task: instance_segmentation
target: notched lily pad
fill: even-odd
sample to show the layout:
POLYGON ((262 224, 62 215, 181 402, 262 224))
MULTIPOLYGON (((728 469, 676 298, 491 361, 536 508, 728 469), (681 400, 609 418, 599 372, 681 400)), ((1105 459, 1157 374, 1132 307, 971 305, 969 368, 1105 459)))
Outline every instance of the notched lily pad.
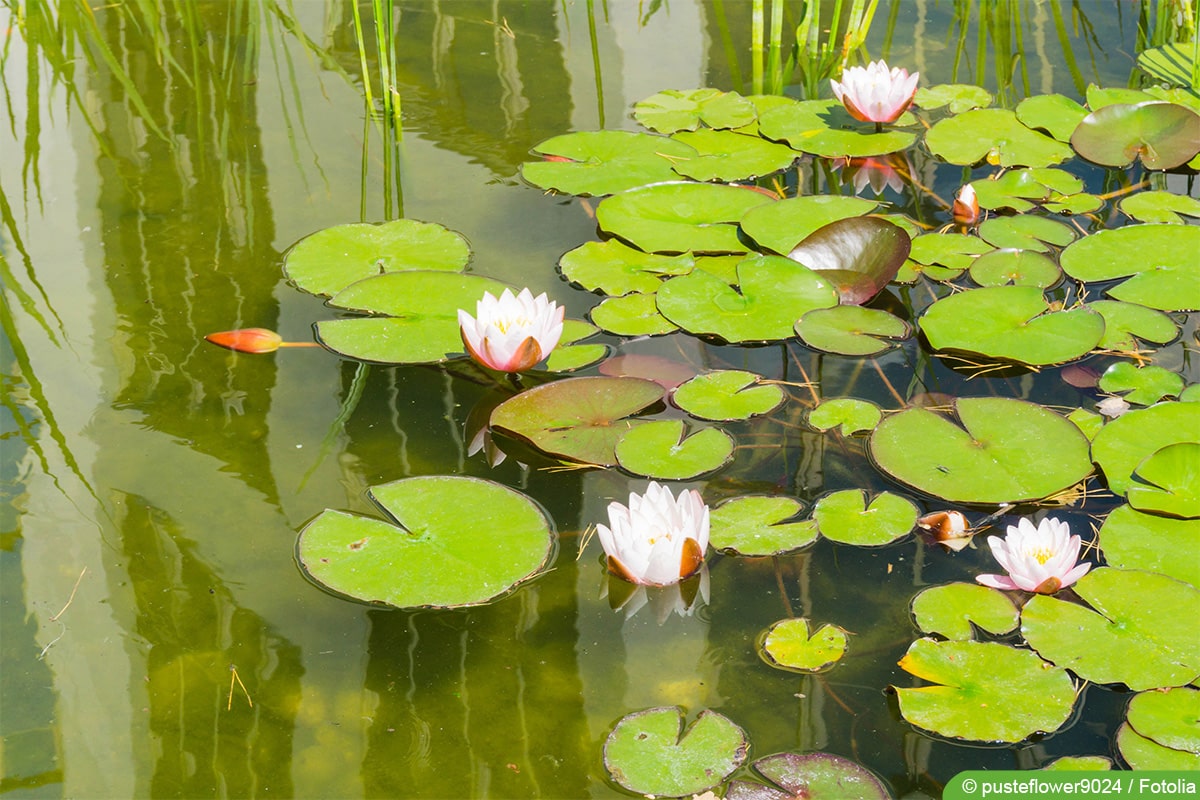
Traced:
POLYGON ((824 401, 809 413, 808 421, 811 426, 820 431, 826 431, 840 426, 842 435, 847 436, 866 431, 874 430, 882 418, 882 412, 878 406, 868 401, 855 398, 832 398, 824 401))
POLYGON ((772 411, 784 401, 783 389, 776 385, 767 384, 759 385, 763 377, 746 371, 720 370, 700 374, 678 387, 673 394, 675 404, 695 417, 711 420, 743 420, 772 411))
POLYGON ((795 325, 795 331, 808 346, 814 349, 843 355, 856 356, 874 355, 895 347, 900 341, 909 337, 912 330, 908 323, 881 309, 872 309, 851 305, 841 305, 827 309, 817 309, 806 313, 795 325))
POLYGON ((785 141, 794 149, 830 158, 874 156, 906 150, 916 139, 915 134, 894 129, 876 133, 874 125, 855 121, 837 100, 809 100, 780 105, 762 112, 759 117, 759 132, 771 140, 785 141))
POLYGON ((879 207, 877 202, 855 197, 845 197, 834 195, 817 195, 791 198, 760 206, 748 212, 741 220, 742 231, 761 247, 778 254, 785 255, 792 251, 802 241, 821 228, 836 221, 861 217, 879 207))
POLYGON ((757 109, 751 101, 735 92, 724 92, 714 88, 702 88, 693 90, 664 90, 634 104, 634 117, 643 126, 661 133, 673 133, 686 130, 694 131, 703 123, 711 128, 721 129, 742 127, 753 123, 757 116, 757 109))
POLYGON ((699 154, 688 159, 680 158, 673 161, 673 169, 682 176, 699 181, 720 181, 731 182, 751 179, 781 171, 789 167, 801 154, 784 145, 767 141, 759 137, 725 130, 682 131, 671 137, 692 147, 699 154))
POLYGON ((616 459, 622 468, 635 474, 660 479, 683 480, 716 470, 732 460, 734 442, 728 434, 717 428, 704 428, 688 434, 683 420, 656 420, 646 422, 625 432, 617 442, 615 448, 616 459))
POLYGON ((1027 214, 1014 216, 994 217, 983 222, 979 229, 979 237, 998 248, 1013 248, 1043 252, 1051 252, 1051 245, 1062 247, 1068 245, 1077 238, 1074 229, 1054 219, 1027 214))
POLYGON ((1165 446, 1142 461, 1132 475, 1136 482, 1126 493, 1127 500, 1132 507, 1140 511, 1187 519, 1200 518, 1200 443, 1183 442, 1165 446))
POLYGON ((1148 406, 1168 396, 1177 396, 1183 388, 1184 380, 1179 374, 1155 365, 1136 366, 1129 362, 1122 361, 1113 364, 1105 370, 1098 383, 1099 388, 1105 392, 1116 394, 1124 393, 1124 399, 1130 403, 1148 406))
POLYGON ((1019 612, 1008 593, 977 584, 952 583, 927 588, 914 597, 911 608, 915 621, 922 632, 939 634, 953 640, 969 640, 974 638, 973 624, 994 635, 1004 635, 1018 626, 1019 612))
POLYGON ((1127 721, 1136 733, 1162 747, 1171 749, 1191 756, 1200 767, 1200 690, 1188 687, 1181 687, 1162 692, 1145 692, 1135 695, 1130 701, 1127 713, 1127 721))
POLYGON ((1002 286, 1006 285, 1033 286, 1040 288, 1048 288, 1058 282, 1061 277, 1061 273, 1055 261, 1043 253, 1032 250, 1010 249, 1006 248, 992 251, 978 257, 969 269, 970 279, 982 286, 1002 286))
POLYGON ((606 738, 603 750, 605 768, 614 781, 626 790, 644 795, 682 797, 700 793, 717 785, 745 761, 749 746, 745 732, 725 716, 710 710, 703 710, 693 723, 684 729, 684 711, 678 707, 658 707, 628 714, 620 720, 606 738))
POLYGON ((1200 552, 1200 519, 1177 519, 1141 512, 1127 505, 1120 505, 1108 515, 1099 532, 1099 545, 1109 566, 1125 569, 1158 572, 1200 588, 1200 558, 1180 558, 1177 554, 1200 552))
POLYGON ((1119 204, 1121 211, 1140 222, 1155 223, 1185 224, 1184 216, 1195 218, 1200 217, 1200 199, 1167 191, 1152 190, 1139 192, 1122 199, 1119 204))
POLYGON ((346 597, 400 607, 458 607, 489 602, 537 574, 546 564, 552 552, 553 539, 550 524, 537 505, 521 493, 490 481, 458 476, 422 476, 371 487, 368 494, 393 519, 394 523, 327 509, 305 527, 299 536, 298 557, 303 568, 317 582, 346 597))
POLYGON ((690 272, 695 267, 695 258, 689 253, 673 256, 644 253, 613 239, 603 242, 589 242, 564 254, 558 263, 563 275, 572 282, 589 291, 599 290, 610 296, 619 296, 634 292, 654 294, 665 278, 690 272))
POLYGON ((918 107, 929 110, 947 107, 954 115, 978 108, 985 108, 991 105, 994 98, 985 88, 971 84, 941 84, 917 89, 913 101, 918 107))
POLYGON ((1147 169, 1156 170, 1174 169, 1192 159, 1200 149, 1200 115, 1183 106, 1171 103, 1152 101, 1134 104, 1115 103, 1096 109, 1081 121, 1071 136, 1071 145, 1083 157, 1098 164, 1115 167, 1128 167, 1139 158, 1147 169))
POLYGON ((1092 445, 1092 457, 1103 471, 1110 491, 1122 496, 1135 484, 1132 474, 1145 459, 1163 447, 1180 442, 1200 442, 1200 403, 1164 402, 1147 408, 1130 411, 1104 426, 1094 439, 1092 445))
POLYGON ((840 543, 864 546, 881 546, 892 542, 908 534, 914 527, 918 514, 917 508, 907 499, 888 492, 880 492, 867 504, 865 491, 856 489, 848 489, 826 495, 816 502, 813 515, 817 522, 819 532, 826 538, 840 543))
POLYGON ((977 109, 939 121, 926 133, 925 145, 937 156, 953 164, 970 165, 985 161, 993 165, 1008 167, 1016 166, 1045 167, 1065 161, 1074 155, 1070 147, 1022 124, 1013 111, 1005 109, 977 109))
POLYGON ((726 800, 845 800, 890 800, 892 796, 880 779, 864 767, 846 758, 828 753, 813 752, 804 754, 782 753, 764 757, 753 763, 751 768, 772 785, 767 785, 739 779, 731 781, 724 796, 726 800))
POLYGON ((620 336, 649 336, 665 334, 678 329, 676 325, 668 320, 659 312, 655 295, 637 292, 617 297, 609 297, 591 310, 590 315, 593 322, 605 331, 620 336))
POLYGON ((813 673, 825 671, 842 658, 846 651, 848 642, 846 631, 832 624, 825 624, 810 634, 808 620, 803 618, 794 618, 776 622, 760 635, 758 642, 759 655, 771 666, 802 673, 813 673))
POLYGON ((983 179, 970 182, 981 208, 992 210, 1009 208, 1021 214, 1039 205, 1062 201, 1083 191, 1083 183, 1081 179, 1064 170, 1052 168, 1010 170, 995 178, 983 179))
POLYGON ((792 521, 802 510, 802 503, 788 497, 746 496, 731 499, 712 509, 710 516, 710 542, 715 549, 745 556, 761 556, 776 555, 806 547, 817 538, 817 523, 811 519, 792 521))
POLYGON ((1088 110, 1072 99, 1060 94, 1048 94, 1028 97, 1022 100, 1015 109, 1018 119, 1030 129, 1043 129, 1060 142, 1069 142, 1071 135, 1082 119, 1089 114, 1088 110))
POLYGON ((1200 310, 1200 270, 1196 269, 1196 253, 1200 251, 1200 226, 1164 224, 1141 224, 1100 231, 1076 241, 1066 248, 1060 256, 1060 266, 1069 276, 1085 282, 1104 281, 1133 276, 1106 292, 1116 299, 1165 311, 1185 311, 1200 310))
POLYGON ((1098 345, 1102 348, 1119 351, 1135 351, 1139 349, 1138 339, 1157 344, 1164 344, 1174 339, 1178 332, 1178 326, 1167 314, 1138 304, 1107 300, 1098 300, 1087 304, 1105 319, 1105 333, 1098 345))
POLYGON ((553 189, 567 194, 600 196, 612 194, 652 183, 676 180, 678 176, 672 168, 673 159, 696 157, 696 152, 685 144, 661 136, 623 131, 582 131, 554 137, 535 146, 534 152, 548 158, 542 161, 527 162, 521 166, 522 178, 541 189, 553 189))
POLYGON ((605 199, 597 207, 596 218, 602 230, 626 240, 646 252, 671 253, 746 253, 747 247, 739 240, 737 224, 750 209, 776 201, 748 188, 716 184, 675 182, 642 186, 605 199))

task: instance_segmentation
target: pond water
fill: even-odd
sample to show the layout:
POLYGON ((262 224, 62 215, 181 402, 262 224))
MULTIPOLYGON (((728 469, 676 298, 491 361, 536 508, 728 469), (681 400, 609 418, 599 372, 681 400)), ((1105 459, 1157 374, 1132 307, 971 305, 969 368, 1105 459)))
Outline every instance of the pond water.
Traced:
MULTIPOLYGON (((81 11, 72 4, 10 3, 5 18, 1 257, 5 278, 0 553, 1 792, 11 797, 624 797, 603 769, 602 742, 622 714, 656 705, 720 711, 747 731, 753 757, 784 751, 835 752, 869 767, 899 796, 936 796, 963 768, 1032 769, 1063 755, 1110 755, 1128 695, 1094 684, 1063 731, 1010 746, 972 746, 922 732, 901 718, 889 687, 920 684, 896 664, 918 635, 908 604, 919 589, 995 570, 986 546, 951 554, 912 535, 880 549, 819 542, 795 555, 755 559, 709 555, 707 596, 684 614, 614 609, 600 547, 593 539, 576 559, 583 533, 646 481, 614 469, 551 471, 469 453, 468 417, 491 389, 440 367, 361 365, 319 348, 239 355, 204 342, 212 331, 261 326, 303 342, 330 310, 283 279, 283 254, 302 237, 331 225, 401 216, 442 224, 470 241, 470 271, 550 295, 581 319, 601 298, 567 285, 554 268, 563 253, 597 238, 595 200, 550 195, 521 181, 517 169, 541 140, 575 130, 637 130, 632 104, 667 87, 749 90, 749 2, 396 1, 404 135, 389 179, 374 127, 365 124, 351 5, 333 0, 183 3, 152 25, 122 3, 81 11), (455 610, 394 610, 355 603, 320 590, 296 566, 297 532, 326 508, 378 516, 365 488, 418 475, 475 475, 516 488, 541 503, 559 538, 551 570, 491 605, 455 610), (851 632, 849 653, 833 672, 804 676, 769 667, 756 652, 759 632, 787 616, 833 623, 851 632)), ((1136 3, 1014 2, 1024 57, 1015 61, 945 1, 882 2, 867 48, 936 82, 977 82, 1015 98, 1054 91, 1082 101, 1085 85, 1127 86, 1136 53, 1136 3)), ((922 386, 912 382, 919 348, 895 349, 872 363, 789 347, 719 347, 682 334, 624 343, 620 352, 665 357, 702 369, 740 368, 785 381, 819 380, 823 397, 867 397, 890 409, 919 392, 1017 397, 1058 408, 1094 407, 1095 393, 1031 371, 970 380, 937 362, 921 364, 922 386)), ((804 425, 806 389, 796 388, 786 411, 726 427, 740 446, 731 466, 705 479, 674 484, 701 489, 710 505, 740 494, 784 494, 809 503, 834 489, 904 490, 870 466, 861 439, 827 437, 804 425)), ((972 171, 928 164, 920 179, 947 198, 972 171)), ((883 199, 914 216, 946 220, 935 204, 889 189, 883 199)), ((1099 500, 1061 512, 1080 532, 1115 503, 1099 500)), ((1188 383, 1200 378, 1180 346, 1175 360, 1188 383)), ((1111 180, 1094 167, 1095 192, 1111 180)), ((913 497, 924 511, 946 505, 913 497)))

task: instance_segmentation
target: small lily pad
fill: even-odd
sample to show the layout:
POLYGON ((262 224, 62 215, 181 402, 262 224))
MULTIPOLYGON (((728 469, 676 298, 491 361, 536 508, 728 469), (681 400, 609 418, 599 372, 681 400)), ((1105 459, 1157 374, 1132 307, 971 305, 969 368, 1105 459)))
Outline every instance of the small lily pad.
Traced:
POLYGON ((1041 770, 1050 771, 1107 771, 1112 769, 1112 761, 1108 757, 1100 756, 1066 756, 1055 760, 1044 766, 1041 770))
POLYGON ((925 267, 922 271, 935 280, 952 280, 972 265, 977 257, 995 248, 977 237, 956 233, 933 233, 921 235, 913 239, 909 259, 925 267))
POLYGON ((598 196, 613 194, 647 184, 674 180, 678 177, 672 168, 673 159, 695 157, 696 151, 684 144, 661 136, 623 131, 582 131, 554 137, 535 146, 534 152, 551 158, 543 161, 526 162, 521 168, 522 178, 540 188, 552 189, 569 194, 598 196))
POLYGON ((591 310, 590 315, 593 322, 607 332, 620 336, 650 336, 664 334, 679 329, 676 325, 668 320, 659 313, 655 295, 636 292, 622 296, 607 298, 591 310))
POLYGON ((757 116, 757 109, 751 101, 735 92, 724 92, 711 87, 692 90, 665 90, 636 103, 634 107, 634 117, 643 126, 661 133, 671 133, 696 130, 702 122, 712 128, 738 128, 753 123, 757 116))
POLYGON ((1179 374, 1155 365, 1136 366, 1130 362, 1120 361, 1107 368, 1099 380, 1098 386, 1103 391, 1114 394, 1124 393, 1123 398, 1130 403, 1148 406, 1168 396, 1177 396, 1183 388, 1184 380, 1179 374))
POLYGON ((560 343, 547 358, 545 366, 548 371, 556 373, 563 373, 572 372, 594 364, 604 359, 612 351, 609 346, 602 344, 565 345, 560 343))
POLYGON ((1200 689, 1181 687, 1162 692, 1143 692, 1136 695, 1130 701, 1127 713, 1127 720, 1137 733, 1162 746, 1192 754, 1200 763, 1200 689))
POLYGON ((771 625, 759 638, 759 655, 769 664, 776 667, 802 673, 823 672, 843 657, 847 648, 847 634, 841 627, 826 623, 810 635, 808 620, 801 618, 782 620, 771 625))
POLYGON ((1161 745, 1149 738, 1140 735, 1127 722, 1118 729, 1116 740, 1118 749, 1122 757, 1131 768, 1137 770, 1167 770, 1190 771, 1200 770, 1200 754, 1178 750, 1161 745))
POLYGON ((673 182, 639 187, 605 199, 597 206, 596 219, 603 231, 620 237, 647 252, 674 253, 692 252, 719 253, 739 253, 748 250, 738 237, 737 223, 752 208, 774 202, 769 197, 746 188, 714 184, 673 182))
POLYGON ((705 428, 685 436, 685 423, 681 420, 654 420, 630 429, 616 442, 615 453, 618 462, 622 468, 635 474, 660 479, 683 480, 716 470, 731 460, 735 444, 728 434, 717 428, 705 428))
POLYGON ((841 305, 827 309, 817 309, 806 313, 795 325, 795 331, 810 348, 843 355, 858 356, 874 355, 890 349, 911 334, 911 328, 908 323, 881 309, 872 309, 851 305, 841 305))
POLYGON ((748 556, 764 556, 782 554, 811 544, 817 537, 817 523, 812 519, 790 522, 802 509, 801 503, 789 497, 747 496, 730 499, 710 511, 710 542, 715 549, 748 556))
POLYGON ((633 292, 654 293, 666 277, 688 273, 695 267, 695 259, 689 253, 673 256, 650 254, 629 247, 618 240, 613 239, 603 242, 589 242, 563 255, 558 264, 565 278, 589 291, 599 290, 610 296, 619 296, 633 292))
POLYGON ((1174 339, 1178 332, 1178 326, 1167 314, 1138 304, 1107 300, 1098 300, 1087 304, 1105 319, 1105 332, 1099 346, 1106 349, 1121 351, 1135 351, 1139 348, 1138 339, 1157 344, 1164 344, 1174 339))
POLYGON ((939 121, 926 134, 925 145, 937 156, 953 164, 970 165, 985 161, 989 164, 1006 167, 1018 166, 1045 167, 1065 161, 1074 155, 1070 147, 1022 124, 1013 111, 1005 109, 977 109, 939 121))
POLYGON ((1132 475, 1137 482, 1125 493, 1130 506, 1140 511, 1182 518, 1200 518, 1200 443, 1182 442, 1169 445, 1157 451, 1142 461, 1132 475))
POLYGON ((1176 519, 1141 512, 1128 505, 1121 505, 1114 509, 1106 518, 1099 532, 1099 544, 1108 565, 1124 569, 1143 570, 1161 573, 1200 588, 1200 558, 1180 558, 1177 554, 1200 552, 1200 519, 1176 519))
POLYGON ((1092 457, 1103 471, 1110 491, 1123 496, 1135 483, 1131 473, 1149 456, 1163 447, 1179 442, 1200 442, 1200 403, 1164 402, 1147 408, 1130 411, 1105 425, 1092 441, 1092 457))
POLYGON ((994 97, 983 87, 971 84, 940 84, 932 86, 919 88, 914 97, 914 104, 921 108, 930 110, 947 107, 952 114, 959 114, 977 108, 986 108, 992 104, 994 97))
POLYGON ((787 146, 767 141, 759 137, 726 130, 708 130, 677 132, 672 138, 691 146, 697 153, 695 157, 674 159, 673 168, 679 175, 699 181, 738 181, 751 179, 786 169, 801 155, 787 146))
POLYGON ((1015 111, 1019 120, 1029 128, 1045 130, 1059 142, 1069 142, 1071 135, 1082 119, 1089 114, 1088 110, 1072 99, 1060 94, 1047 94, 1028 97, 1017 104, 1015 111))
POLYGON ((763 376, 744 371, 721 370, 700 374, 678 387, 673 394, 675 404, 695 417, 711 420, 743 420, 772 411, 784 401, 783 389, 776 385, 758 385, 763 376))
POLYGON ((1082 192, 1083 183, 1080 178, 1064 170, 1051 168, 1009 170, 996 178, 976 180, 970 184, 975 191, 981 208, 994 210, 1008 208, 1020 213, 1028 212, 1038 205, 1065 198, 1082 192))
POLYGON ((1083 157, 1098 164, 1115 167, 1128 167, 1139 158, 1147 169, 1156 170, 1174 169, 1192 159, 1200 149, 1200 115, 1183 106, 1167 102, 1151 101, 1134 104, 1115 103, 1096 109, 1081 121, 1071 136, 1071 146, 1083 157))
POLYGON ((1053 259, 1043 253, 1032 250, 1006 249, 995 250, 980 256, 972 264, 969 271, 972 280, 982 286, 1001 286, 1005 285, 1034 286, 1041 288, 1047 288, 1058 282, 1061 277, 1061 271, 1053 259))
POLYGON ((371 487, 368 494, 397 524, 327 509, 301 530, 297 558, 308 574, 319 583, 340 594, 360 600, 402 607, 458 607, 489 602, 539 572, 550 558, 553 542, 549 522, 536 504, 519 492, 489 481, 459 476, 422 476, 371 487))
POLYGON ((899 663, 904 670, 936 685, 917 688, 893 687, 898 695, 901 715, 917 727, 949 737, 977 741, 1018 742, 1036 733, 1056 731, 1070 716, 1076 698, 1073 682, 1065 670, 1048 664, 1031 651, 991 642, 959 641, 935 641, 927 638, 915 641, 899 663))
POLYGON ((1015 629, 1019 621, 1019 611, 1009 595, 1002 591, 977 584, 952 583, 924 589, 914 598, 911 606, 913 615, 920 630, 926 633, 936 633, 953 640, 971 640, 974 636, 973 624, 995 635, 1003 635, 1015 629))
POLYGON ((767 756, 753 763, 751 768, 771 784, 767 785, 739 779, 731 781, 724 796, 726 800, 845 800, 891 800, 892 796, 880 779, 864 767, 846 758, 828 753, 812 752, 804 754, 784 753, 767 756))
POLYGON ((808 421, 811 426, 820 431, 826 431, 840 426, 842 435, 847 436, 860 432, 874 430, 882 418, 882 412, 878 406, 871 402, 854 398, 834 398, 823 401, 809 413, 808 421))
POLYGON ((1185 224, 1184 216, 1195 218, 1200 217, 1200 199, 1167 191, 1144 191, 1121 199, 1119 205, 1122 211, 1139 222, 1156 223, 1185 224))
POLYGON ((700 793, 719 784, 745 761, 749 745, 745 732, 725 716, 710 710, 703 710, 691 725, 684 729, 684 711, 678 707, 658 707, 628 714, 620 719, 606 739, 603 750, 605 768, 614 781, 626 790, 640 794, 670 797, 683 797, 700 793))
POLYGON ((1028 214, 1014 216, 994 217, 983 222, 979 229, 979 234, 982 239, 998 248, 1012 248, 1044 252, 1050 252, 1050 245, 1061 247, 1068 245, 1077 237, 1074 229, 1057 220, 1028 214))
POLYGON ((865 492, 857 489, 849 489, 826 495, 817 502, 813 512, 820 533, 826 538, 840 543, 864 546, 880 546, 895 541, 912 531, 919 513, 916 507, 903 497, 887 492, 878 493, 867 506, 865 492))
POLYGON ((791 198, 760 206, 749 211, 741 220, 741 226, 745 234, 762 247, 781 255, 788 254, 802 241, 819 229, 835 221, 859 217, 869 213, 879 206, 877 202, 860 198, 831 195, 817 195, 791 198))

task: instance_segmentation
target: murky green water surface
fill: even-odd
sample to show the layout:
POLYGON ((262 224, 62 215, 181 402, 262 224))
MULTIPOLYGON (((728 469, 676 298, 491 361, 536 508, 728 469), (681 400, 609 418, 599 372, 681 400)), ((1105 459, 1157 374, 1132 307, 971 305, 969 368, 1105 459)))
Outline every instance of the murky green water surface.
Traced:
MULTIPOLYGON (((988 749, 945 743, 902 722, 884 686, 915 682, 895 664, 916 635, 907 604, 917 588, 992 569, 984 550, 948 555, 911 538, 878 550, 821 543, 801 555, 744 562, 712 558, 710 600, 689 615, 613 611, 597 543, 575 558, 581 532, 641 483, 616 472, 527 471, 510 459, 496 469, 466 452, 464 421, 487 389, 427 367, 359 367, 319 348, 240 356, 204 343, 207 332, 261 325, 303 342, 326 309, 282 280, 282 253, 304 235, 333 224, 385 218, 382 159, 365 129, 350 5, 330 0, 237 3, 214 0, 164 12, 161 31, 140 29, 121 5, 54 13, 88 35, 68 51, 28 6, 26 28, 8 10, 0 158, 5 276, 0 562, 3 793, 13 797, 581 797, 618 795, 600 764, 603 738, 623 713, 659 704, 720 710, 748 731, 753 755, 818 748, 858 760, 887 780, 896 794, 930 793, 964 767, 1030 768, 1063 754, 1107 754, 1124 699, 1110 690, 1088 688, 1087 718, 1045 741, 988 749), (373 514, 365 486, 430 473, 480 475, 523 490, 544 505, 561 539, 552 571, 497 603, 472 610, 403 612, 370 608, 330 596, 307 581, 294 562, 297 530, 326 507, 373 514), (840 625, 853 633, 849 657, 831 674, 806 678, 772 669, 756 656, 754 639, 768 624, 793 614, 840 625)), ((473 245, 472 271, 551 293, 578 318, 598 299, 564 284, 553 269, 562 253, 596 237, 592 201, 546 196, 515 177, 531 146, 559 132, 633 127, 630 104, 663 88, 738 87, 748 72, 748 2, 396 2, 405 133, 400 174, 403 215, 460 230, 473 245)), ((732 468, 697 486, 711 503, 744 491, 780 491, 808 501, 832 489, 888 487, 853 441, 843 447, 805 428, 796 419, 729 426, 743 448, 732 468)), ((1079 96, 1086 81, 1124 86, 1132 63, 1132 14, 1121 3, 1023 3, 1028 90, 1079 96), (1064 14, 1078 72, 1071 74, 1052 22, 1064 14)), ((896 18, 885 55, 942 82, 952 80, 956 52, 951 3, 897 0, 881 9, 871 49, 882 51, 888 15, 896 18)), ((715 348, 670 339, 626 348, 799 381, 795 360, 778 349, 715 348)), ((853 391, 893 404, 880 375, 851 359, 825 358, 820 377, 826 397, 853 391)), ((1076 407, 1076 389, 1027 376, 971 388, 1076 407)), ((957 79, 993 84, 994 63, 969 50, 957 79)), ((897 352, 879 362, 902 392, 911 369, 897 352)), ((946 192, 963 178, 953 170, 926 176, 946 192)), ((937 367, 945 392, 957 393, 964 378, 937 367)))

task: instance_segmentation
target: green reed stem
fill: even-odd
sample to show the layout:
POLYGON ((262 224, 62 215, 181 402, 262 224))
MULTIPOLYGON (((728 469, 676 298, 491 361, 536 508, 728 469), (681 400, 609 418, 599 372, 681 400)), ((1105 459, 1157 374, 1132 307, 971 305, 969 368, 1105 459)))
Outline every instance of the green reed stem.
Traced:
POLYGON ((752 94, 763 94, 763 49, 764 27, 764 0, 753 0, 752 11, 751 51, 752 59, 752 94))

